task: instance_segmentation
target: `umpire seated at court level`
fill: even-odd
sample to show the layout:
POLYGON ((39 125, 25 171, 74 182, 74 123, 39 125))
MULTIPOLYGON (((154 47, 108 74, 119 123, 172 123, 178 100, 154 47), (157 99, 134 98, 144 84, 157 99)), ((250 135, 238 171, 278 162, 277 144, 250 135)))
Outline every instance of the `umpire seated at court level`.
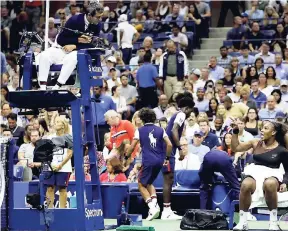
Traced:
MULTIPOLYGON (((91 43, 92 38, 89 36, 79 34, 69 30, 63 28, 61 32, 57 35, 55 43, 49 48, 40 54, 39 63, 39 81, 41 90, 46 90, 47 83, 50 67, 53 64, 63 64, 57 83, 53 88, 53 90, 57 90, 64 84, 65 84, 76 67, 77 63, 77 50, 88 48, 93 48, 93 45, 91 43)), ((80 32, 93 34, 93 36, 99 36, 101 28, 101 23, 100 23, 103 13, 103 9, 102 5, 95 1, 91 1, 87 8, 87 13, 72 16, 66 23, 65 26, 66 28, 80 32)))
POLYGON ((156 81, 158 81, 158 75, 157 68, 152 64, 151 63, 151 58, 152 58, 150 53, 146 53, 143 57, 139 58, 144 62, 138 70, 136 75, 136 79, 138 84, 139 90, 139 94, 141 101, 141 106, 144 107, 148 107, 153 108, 157 107, 158 101, 156 85, 156 81))

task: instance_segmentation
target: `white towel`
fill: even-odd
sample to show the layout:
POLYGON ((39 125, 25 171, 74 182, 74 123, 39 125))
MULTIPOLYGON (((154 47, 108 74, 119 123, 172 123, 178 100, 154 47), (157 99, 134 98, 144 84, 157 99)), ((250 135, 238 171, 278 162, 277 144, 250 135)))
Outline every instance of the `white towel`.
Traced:
MULTIPOLYGON (((284 170, 282 164, 279 169, 275 169, 264 166, 252 164, 250 164, 244 168, 244 173, 247 177, 248 175, 252 177, 256 180, 256 189, 253 195, 252 196, 252 202, 250 208, 251 209, 257 207, 267 207, 265 200, 263 189, 263 184, 266 179, 270 177, 274 177, 278 179, 279 183, 283 181, 284 170)), ((278 191, 278 207, 287 207, 288 205, 288 192, 279 193, 278 191)))

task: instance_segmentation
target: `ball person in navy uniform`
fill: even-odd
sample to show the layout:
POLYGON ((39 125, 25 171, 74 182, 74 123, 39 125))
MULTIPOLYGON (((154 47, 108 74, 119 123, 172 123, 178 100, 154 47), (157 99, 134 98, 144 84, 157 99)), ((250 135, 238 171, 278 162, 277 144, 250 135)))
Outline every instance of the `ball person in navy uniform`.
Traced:
POLYGON ((103 13, 103 8, 101 4, 97 1, 90 1, 86 13, 75 15, 69 18, 61 32, 57 36, 55 42, 50 48, 41 53, 39 60, 39 74, 38 78, 41 90, 46 90, 47 83, 49 71, 52 64, 59 64, 63 63, 62 69, 56 85, 53 87, 53 91, 59 89, 69 78, 75 68, 77 64, 77 50, 82 49, 88 48, 92 48, 91 39, 93 39, 89 36, 79 34, 69 30, 68 29, 85 33, 93 34, 93 36, 99 36, 101 28, 101 21, 103 13))

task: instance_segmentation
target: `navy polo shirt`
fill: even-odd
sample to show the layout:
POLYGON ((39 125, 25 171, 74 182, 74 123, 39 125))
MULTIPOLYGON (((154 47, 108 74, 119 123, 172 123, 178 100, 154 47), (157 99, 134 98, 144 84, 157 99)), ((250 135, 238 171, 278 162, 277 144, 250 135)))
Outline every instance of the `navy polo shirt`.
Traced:
POLYGON ((138 82, 140 88, 142 88, 155 87, 156 85, 155 80, 158 76, 157 68, 153 65, 150 63, 144 63, 138 70, 136 76, 136 78, 138 82))
POLYGON ((253 92, 251 93, 249 98, 255 101, 257 106, 257 108, 259 108, 262 106, 260 105, 267 102, 267 98, 265 94, 264 93, 260 91, 258 95, 255 97, 254 96, 253 92))
POLYGON ((115 104, 110 96, 102 95, 99 97, 99 101, 101 102, 92 102, 93 122, 94 125, 106 125, 106 123, 104 115, 108 110, 115 110, 116 112, 116 104, 115 104))
POLYGON ((211 149, 215 147, 216 147, 220 146, 219 141, 217 135, 213 134, 214 133, 209 132, 208 135, 207 135, 202 143, 202 145, 208 146, 211 149))

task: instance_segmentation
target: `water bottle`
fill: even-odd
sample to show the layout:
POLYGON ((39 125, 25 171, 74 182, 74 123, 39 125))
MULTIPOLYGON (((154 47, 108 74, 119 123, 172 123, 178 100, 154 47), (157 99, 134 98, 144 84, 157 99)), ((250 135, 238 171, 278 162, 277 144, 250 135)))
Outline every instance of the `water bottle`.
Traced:
POLYGON ((125 225, 130 225, 130 221, 128 217, 128 214, 126 212, 125 204, 126 203, 122 202, 121 211, 121 213, 118 220, 117 221, 118 226, 125 225))
POLYGON ((121 214, 126 214, 126 211, 125 204, 126 203, 122 202, 121 210, 121 214))

